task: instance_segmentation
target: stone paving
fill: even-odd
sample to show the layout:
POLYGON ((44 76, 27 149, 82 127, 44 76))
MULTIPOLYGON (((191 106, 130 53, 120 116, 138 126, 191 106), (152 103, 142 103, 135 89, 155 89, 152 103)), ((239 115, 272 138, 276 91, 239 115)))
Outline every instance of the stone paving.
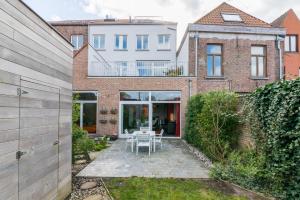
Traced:
POLYGON ((139 156, 131 152, 130 145, 125 149, 126 145, 125 140, 119 139, 113 142, 112 146, 100 152, 97 158, 80 172, 77 176, 92 177, 130 177, 134 176, 141 177, 170 178, 208 178, 208 174, 209 170, 205 167, 203 163, 191 154, 181 140, 177 139, 168 139, 163 140, 163 147, 161 150, 159 145, 157 145, 156 152, 152 152, 150 158, 148 155, 148 150, 147 148, 139 152, 139 156))

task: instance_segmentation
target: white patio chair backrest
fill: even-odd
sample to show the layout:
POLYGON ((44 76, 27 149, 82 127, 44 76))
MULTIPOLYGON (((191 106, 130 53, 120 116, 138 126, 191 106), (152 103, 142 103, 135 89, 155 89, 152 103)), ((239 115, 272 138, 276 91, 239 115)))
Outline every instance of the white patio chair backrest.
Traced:
POLYGON ((127 129, 124 130, 124 131, 126 135, 129 135, 129 133, 127 129))
POLYGON ((150 131, 150 128, 148 127, 140 127, 140 131, 150 131))
POLYGON ((150 134, 146 133, 148 134, 137 134, 136 137, 137 142, 149 142, 151 139, 150 134))

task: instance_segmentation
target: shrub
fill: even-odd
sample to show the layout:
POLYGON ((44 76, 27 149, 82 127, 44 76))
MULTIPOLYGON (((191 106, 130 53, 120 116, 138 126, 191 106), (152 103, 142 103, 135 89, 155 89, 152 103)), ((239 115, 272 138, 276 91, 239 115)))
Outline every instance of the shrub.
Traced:
POLYGON ((276 83, 270 84, 258 89, 248 97, 248 105, 252 110, 250 118, 255 119, 256 117, 256 123, 251 126, 252 130, 262 129, 259 135, 253 131, 252 131, 254 139, 258 148, 257 149, 265 158, 265 171, 268 177, 272 177, 272 188, 270 189, 276 197, 284 199, 300 199, 300 79, 290 81, 281 81, 276 83))
POLYGON ((198 95, 192 96, 188 103, 187 107, 186 118, 185 131, 185 135, 184 135, 187 142, 192 144, 196 147, 201 147, 200 137, 201 139, 197 126, 198 128, 199 123, 198 122, 198 115, 201 111, 204 103, 201 95, 199 93, 198 95))
POLYGON ((190 143, 197 147, 210 158, 215 161, 224 161, 229 152, 234 148, 238 140, 238 136, 239 136, 237 128, 239 123, 237 114, 238 102, 238 96, 234 93, 222 91, 223 92, 211 92, 192 97, 188 104, 188 108, 186 116, 185 139, 190 143))
POLYGON ((226 162, 222 163, 215 163, 211 169, 210 174, 213 178, 229 181, 242 186, 253 190, 260 191, 264 192, 268 190, 268 189, 271 184, 270 178, 264 176, 265 173, 263 169, 264 157, 260 155, 256 152, 252 150, 247 150, 245 151, 234 151, 230 153, 226 162))

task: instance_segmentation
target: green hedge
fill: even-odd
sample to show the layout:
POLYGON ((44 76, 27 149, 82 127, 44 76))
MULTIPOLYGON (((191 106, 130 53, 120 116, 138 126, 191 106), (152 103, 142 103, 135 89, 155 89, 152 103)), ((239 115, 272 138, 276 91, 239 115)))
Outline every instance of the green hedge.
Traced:
POLYGON ((290 81, 283 81, 270 84, 258 89, 247 97, 246 103, 244 107, 245 113, 245 117, 250 125, 251 133, 255 143, 255 147, 254 151, 250 150, 245 152, 232 152, 226 162, 220 164, 215 164, 211 171, 211 175, 216 178, 227 180, 236 183, 245 187, 270 194, 276 198, 289 200, 300 199, 300 79, 290 81))
POLYGON ((188 107, 186 115, 185 138, 187 142, 198 148, 210 158, 215 161, 224 161, 230 151, 236 146, 238 138, 238 124, 239 124, 237 112, 238 102, 238 96, 234 93, 221 91, 219 92, 211 92, 195 95, 197 96, 192 97, 188 103, 188 107))
POLYGON ((252 124, 254 125, 262 130, 261 135, 253 134, 256 143, 261 154, 265 156, 265 171, 272 179, 273 184, 271 189, 275 196, 284 199, 300 199, 300 79, 290 81, 283 81, 267 85, 264 87, 257 89, 249 98, 249 105, 254 110, 253 114, 257 119, 258 124, 252 124))

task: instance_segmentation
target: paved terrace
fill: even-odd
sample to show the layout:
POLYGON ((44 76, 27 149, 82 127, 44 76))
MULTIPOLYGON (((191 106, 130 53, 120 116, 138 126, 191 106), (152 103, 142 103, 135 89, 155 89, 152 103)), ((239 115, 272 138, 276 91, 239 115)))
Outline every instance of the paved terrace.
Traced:
POLYGON ((102 151, 96 159, 80 172, 77 176, 96 177, 129 177, 133 176, 144 177, 169 178, 208 178, 208 169, 204 167, 204 164, 191 154, 181 140, 174 139, 172 140, 163 139, 163 149, 160 149, 160 145, 157 145, 156 152, 152 152, 150 158, 148 155, 148 149, 143 149, 141 148, 138 156, 130 151, 130 144, 125 151, 125 140, 120 139, 112 143, 111 147, 102 151))

